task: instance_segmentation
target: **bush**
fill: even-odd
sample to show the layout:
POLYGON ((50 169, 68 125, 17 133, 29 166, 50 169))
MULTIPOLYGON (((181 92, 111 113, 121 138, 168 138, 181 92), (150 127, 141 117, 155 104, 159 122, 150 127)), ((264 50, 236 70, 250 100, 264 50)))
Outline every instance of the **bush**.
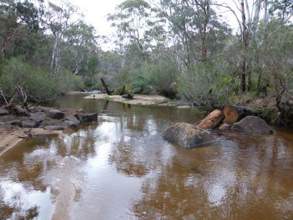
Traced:
POLYGON ((60 74, 52 75, 47 71, 39 67, 34 67, 29 64, 25 63, 18 58, 12 58, 4 65, 1 72, 0 81, 0 87, 4 92, 6 96, 10 97, 14 94, 16 85, 23 87, 28 96, 29 101, 38 102, 45 102, 56 99, 60 95, 74 89, 81 88, 82 84, 80 78, 72 74, 67 71, 64 71, 60 74))
POLYGON ((132 67, 126 67, 118 74, 114 77, 113 81, 114 83, 112 84, 113 88, 118 88, 125 85, 129 88, 132 88, 133 92, 135 92, 147 94, 152 93, 156 93, 167 96, 172 94, 173 97, 175 92, 176 94, 176 90, 173 85, 176 83, 178 72, 176 65, 177 64, 170 59, 166 58, 162 58, 156 61, 150 62, 145 62, 136 68, 132 67))
POLYGON ((229 74, 226 67, 223 62, 219 62, 212 63, 201 63, 194 65, 192 69, 181 74, 178 80, 179 84, 179 91, 180 95, 189 101, 192 101, 200 105, 214 105, 221 104, 229 102, 229 97, 233 95, 236 88, 239 83, 229 74))

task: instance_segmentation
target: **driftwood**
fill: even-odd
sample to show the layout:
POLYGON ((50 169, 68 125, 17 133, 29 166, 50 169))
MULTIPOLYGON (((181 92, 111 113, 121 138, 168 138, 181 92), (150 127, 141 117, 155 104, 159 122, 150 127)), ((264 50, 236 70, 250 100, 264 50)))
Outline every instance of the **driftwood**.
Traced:
POLYGON ((16 90, 19 95, 22 99, 22 106, 27 108, 28 104, 27 105, 28 97, 25 91, 22 86, 17 85, 16 88, 16 90))
POLYGON ((249 109, 245 107, 239 106, 225 106, 223 109, 223 113, 225 118, 223 123, 232 124, 239 121, 245 117, 247 116, 256 115, 256 113, 249 109))
POLYGON ((132 94, 128 93, 125 94, 121 96, 124 98, 127 99, 133 99, 134 98, 132 94))
POLYGON ((8 106, 8 102, 6 98, 2 89, 0 89, 0 95, 2 98, 6 106, 7 104, 8 106))
POLYGON ((222 122, 224 118, 224 115, 222 111, 218 109, 216 109, 206 116, 197 126, 198 128, 203 129, 213 129, 218 127, 222 122))
POLYGON ((108 95, 112 95, 113 91, 111 91, 103 78, 100 79, 103 86, 105 90, 108 95))
POLYGON ((201 129, 214 129, 222 127, 226 127, 235 123, 247 116, 254 116, 257 114, 256 113, 249 109, 245 107, 239 106, 225 106, 222 108, 216 109, 210 113, 202 120, 196 126, 201 129))
POLYGON ((4 102, 4 103, 3 107, 12 114, 20 116, 28 116, 30 111, 29 107, 28 106, 28 96, 22 86, 16 85, 15 90, 13 94, 9 100, 6 97, 3 91, 1 89, 0 91, 0 95, 2 98, 4 102), (15 100, 16 98, 20 98, 22 101, 22 105, 17 105, 16 101, 15 100))

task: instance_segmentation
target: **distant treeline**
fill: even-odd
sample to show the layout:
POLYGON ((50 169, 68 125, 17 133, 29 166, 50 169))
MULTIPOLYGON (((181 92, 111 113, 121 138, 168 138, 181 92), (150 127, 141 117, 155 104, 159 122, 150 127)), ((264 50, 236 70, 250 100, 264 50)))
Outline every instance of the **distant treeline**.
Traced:
POLYGON ((77 8, 68 3, 56 5, 46 1, 32 1, 0 0, 0 88, 7 97, 12 95, 16 85, 20 85, 26 92, 32 101, 42 101, 53 99, 69 90, 80 89, 96 89, 101 87, 99 78, 103 77, 112 88, 125 87, 135 93, 156 93, 206 104, 228 102, 244 94, 254 97, 263 96, 276 96, 293 88, 293 28, 292 24, 293 4, 290 0, 275 1, 261 0, 247 1, 239 0, 224 4, 216 0, 162 0, 158 1, 136 0, 127 0, 118 5, 117 11, 109 16, 109 23, 117 34, 110 51, 104 51, 98 46, 105 38, 97 35, 93 27, 85 23, 77 8), (231 25, 222 18, 224 13, 239 23, 235 30, 231 30, 231 25))

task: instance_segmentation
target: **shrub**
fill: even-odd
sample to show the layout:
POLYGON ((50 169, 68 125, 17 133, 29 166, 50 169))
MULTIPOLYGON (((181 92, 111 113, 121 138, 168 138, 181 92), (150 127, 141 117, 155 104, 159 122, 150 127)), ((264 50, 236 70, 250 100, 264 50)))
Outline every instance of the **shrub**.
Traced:
POLYGON ((214 63, 201 63, 194 65, 192 69, 188 71, 182 73, 178 80, 179 84, 179 92, 181 96, 190 101, 196 102, 197 104, 204 105, 215 105, 229 102, 229 98, 233 93, 236 89, 236 85, 239 83, 229 74, 227 74, 227 69, 223 62, 216 62, 214 63))
POLYGON ((130 88, 135 92, 147 94, 152 93, 156 93, 164 95, 168 95, 167 96, 176 92, 172 84, 176 83, 178 72, 175 62, 170 59, 162 57, 160 60, 152 61, 145 62, 137 67, 130 67, 126 66, 121 72, 114 77, 112 86, 115 88, 118 88, 124 85, 130 88))
POLYGON ((15 89, 16 85, 23 87, 28 96, 29 101, 40 102, 45 102, 56 99, 60 95, 71 90, 76 89, 81 87, 82 85, 81 81, 79 77, 75 76, 67 71, 62 71, 62 74, 53 75, 44 69, 38 67, 34 67, 31 65, 22 61, 18 58, 12 58, 4 65, 1 72, 0 81, 0 88, 4 91, 5 95, 9 97, 13 96, 15 89))

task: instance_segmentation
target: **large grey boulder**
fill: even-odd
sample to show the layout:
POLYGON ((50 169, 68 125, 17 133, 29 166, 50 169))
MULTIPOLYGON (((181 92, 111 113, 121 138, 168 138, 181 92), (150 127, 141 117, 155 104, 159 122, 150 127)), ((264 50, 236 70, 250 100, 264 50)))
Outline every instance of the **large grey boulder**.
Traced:
POLYGON ((169 142, 176 145, 189 149, 192 148, 209 144, 213 143, 216 139, 211 133, 205 130, 197 128, 191 124, 185 123, 177 123, 167 128, 163 133, 163 138, 169 142))
POLYGON ((231 128, 232 130, 247 133, 247 134, 266 135, 273 134, 274 132, 274 130, 262 119, 256 116, 247 116, 238 122, 233 124, 233 125, 231 128))

